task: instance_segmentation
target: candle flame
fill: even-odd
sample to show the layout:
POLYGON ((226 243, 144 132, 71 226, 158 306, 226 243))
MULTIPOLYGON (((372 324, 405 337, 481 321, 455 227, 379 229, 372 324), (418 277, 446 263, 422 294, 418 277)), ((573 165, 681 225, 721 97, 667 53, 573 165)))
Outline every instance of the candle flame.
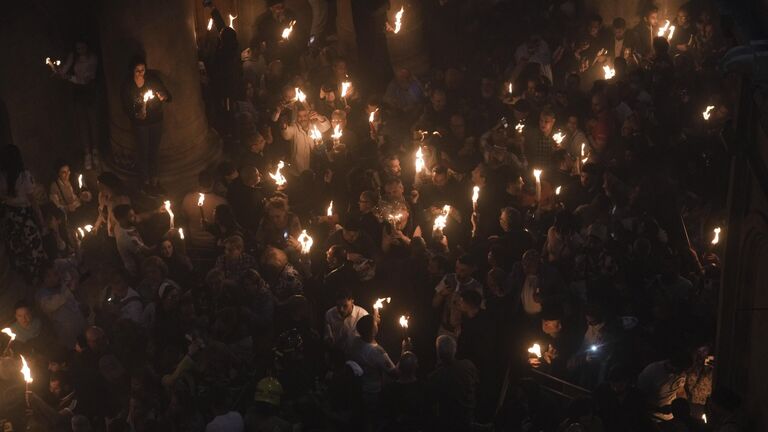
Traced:
POLYGON ((436 216, 433 226, 433 231, 442 230, 446 227, 447 222, 447 218, 452 208, 448 205, 444 205, 440 215, 436 216))
POLYGON ((671 24, 669 20, 665 20, 665 24, 659 28, 657 35, 659 37, 663 37, 667 31, 670 27, 670 23, 671 24))
POLYGON ((165 200, 164 203, 164 207, 169 216, 170 220, 170 228, 174 228, 174 214, 171 207, 171 203, 170 200, 165 200))
POLYGON ((513 86, 512 82, 509 82, 507 86, 507 90, 509 94, 512 94, 513 92, 513 86))
POLYGON ((352 85, 350 81, 346 81, 341 83, 341 97, 344 98, 347 96, 352 85))
POLYGON ((301 254, 308 254, 313 244, 313 240, 311 236, 308 235, 305 228, 298 237, 297 241, 301 244, 301 254))
POLYGON ((278 186, 284 185, 287 181, 286 179, 281 172, 281 169, 284 168, 285 164, 283 161, 279 161, 278 165, 274 174, 273 173, 269 173, 270 176, 275 182, 278 186))
POLYGON ((581 146, 581 157, 583 158, 585 155, 585 151, 586 143, 582 143, 581 146))
POLYGON ((326 212, 326 215, 330 217, 331 216, 333 215, 333 201, 331 200, 326 212))
POLYGON ((282 37, 284 40, 288 40, 293 30, 294 26, 296 22, 297 21, 293 20, 289 23, 288 27, 284 28, 282 32, 282 37))
POLYGON ((180 227, 178 230, 179 236, 181 240, 184 240, 185 238, 183 228, 180 227))
POLYGON ((295 90, 295 97, 294 101, 301 102, 303 102, 302 103, 306 101, 306 95, 300 88, 296 87, 295 90))
POLYGON ((479 198, 479 194, 480 190, 479 186, 475 186, 473 187, 473 191, 472 200, 473 204, 476 204, 479 198))
POLYGON ((607 65, 606 64, 603 68, 604 74, 604 78, 605 80, 609 80, 615 77, 616 74, 615 69, 607 65))
POLYGON ((714 107, 716 106, 710 105, 709 106, 708 105, 703 113, 702 111, 702 116, 704 119, 705 120, 709 120, 711 116, 712 111, 716 108, 714 107))
POLYGON ((81 190, 83 186, 83 174, 79 174, 78 177, 78 185, 81 190))
POLYGON ((78 227, 77 229, 82 239, 83 237, 84 239, 85 233, 84 231, 83 228, 78 227))
POLYGON ((310 136, 313 140, 317 141, 321 141, 322 139, 322 134, 319 130, 316 125, 313 125, 312 129, 310 131, 310 136))
POLYGON ((375 310, 379 310, 383 308, 383 304, 384 302, 389 303, 391 302, 391 297, 386 297, 388 298, 378 298, 374 304, 373 307, 375 310))
POLYGON ((213 18, 209 18, 208 24, 207 25, 207 29, 208 31, 212 30, 214 23, 213 18))
POLYGON ((93 227, 93 225, 88 224, 83 227, 86 232, 90 233, 92 231, 93 227))
POLYGON ((670 26, 669 31, 667 38, 667 39, 669 42, 672 38, 676 28, 673 24, 673 26, 670 26))
POLYGON ((712 245, 716 245, 719 243, 720 239, 719 237, 720 237, 721 228, 719 227, 715 227, 713 231, 714 233, 714 237, 712 241, 711 242, 712 245))
POLYGON ((402 315, 399 319, 399 323, 401 326, 402 327, 407 329, 409 320, 405 315, 402 315))
POLYGON ((534 343, 531 347, 527 349, 527 353, 534 354, 537 358, 541 358, 542 357, 540 344, 534 343))
POLYGON ((425 161, 424 161, 422 148, 420 145, 416 153, 415 160, 415 166, 416 172, 417 174, 421 172, 426 168, 425 161))
POLYGON ((198 206, 201 207, 203 206, 205 199, 205 194, 203 193, 199 193, 199 195, 197 203, 198 206))
POLYGON ((31 371, 23 355, 20 355, 22 363, 21 373, 22 373, 24 377, 24 381, 27 383, 32 383, 33 381, 32 374, 31 376, 31 371))
POLYGON ((701 418, 704 424, 707 424, 708 422, 707 416, 704 412, 704 414, 702 414, 701 418))
POLYGON ((540 181, 540 177, 542 173, 542 170, 540 169, 534 169, 533 172, 533 174, 535 178, 537 183, 541 182, 540 181))
POLYGON ((525 125, 522 121, 519 121, 515 127, 515 129, 517 132, 522 134, 524 130, 525 126, 525 125))
POLYGON ((553 136, 553 140, 559 145, 562 143, 565 137, 565 134, 561 131, 557 131, 553 136))
POLYGON ((334 130, 332 136, 331 134, 331 138, 335 140, 339 140, 342 136, 341 124, 338 124, 334 126, 334 130))
POLYGON ((11 342, 15 340, 16 336, 16 334, 9 328, 3 328, 0 332, 1 332, 9 336, 11 342))
POLYGON ((143 100, 145 103, 149 101, 150 100, 155 98, 155 94, 152 90, 148 90, 144 93, 143 98, 143 100))
POLYGON ((404 14, 404 7, 400 7, 402 8, 395 14, 395 23, 393 32, 396 34, 401 30, 402 26, 402 18, 404 14))
POLYGON ((235 19, 239 16, 234 16, 230 14, 229 15, 229 28, 230 26, 233 30, 234 28, 234 23, 235 19))
POLYGON ((562 186, 558 186, 555 191, 556 196, 557 195, 560 195, 562 186))
POLYGON ((373 124, 375 120, 376 112, 378 112, 378 108, 375 110, 368 114, 370 115, 369 116, 368 119, 369 123, 373 124))

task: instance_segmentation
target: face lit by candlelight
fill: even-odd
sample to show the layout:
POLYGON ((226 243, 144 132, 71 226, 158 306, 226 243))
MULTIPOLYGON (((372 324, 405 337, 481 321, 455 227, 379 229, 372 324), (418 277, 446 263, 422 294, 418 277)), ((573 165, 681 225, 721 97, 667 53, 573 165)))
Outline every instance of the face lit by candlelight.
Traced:
POLYGON ((600 21, 595 20, 591 20, 588 25, 588 33, 592 38, 596 38, 598 35, 601 25, 600 21))
POLYGON ((336 302, 336 308, 340 316, 345 318, 351 315, 353 311, 354 307, 354 299, 338 299, 336 302))
POLYGON ((58 178, 63 182, 67 182, 69 180, 70 176, 71 173, 70 168, 68 165, 64 165, 59 168, 58 174, 58 178))
POLYGON ((432 181, 435 186, 445 186, 448 182, 448 176, 446 172, 442 172, 437 170, 434 170, 432 176, 432 181))
POLYGON ((394 177, 399 177, 401 173, 401 167, 399 159, 393 158, 386 161, 384 168, 386 172, 390 175, 394 177))
POLYGON ((650 12, 646 15, 644 19, 647 25, 655 29, 658 25, 658 11, 655 11, 655 10, 650 12))
POLYGON ((15 312, 15 318, 17 323, 23 328, 28 328, 32 321, 33 317, 30 309, 26 306, 22 306, 17 308, 15 312))
POLYGON ((569 134, 574 134, 578 129, 578 117, 576 116, 569 116, 566 123, 565 128, 569 134))
POLYGON ((404 196, 404 187, 402 182, 392 182, 385 185, 385 197, 387 201, 396 201, 403 200, 404 196))
POLYGON ((462 263, 457 260, 455 267, 455 271, 457 279, 461 281, 466 281, 470 279, 474 271, 474 267, 468 264, 462 263))
POLYGON ((545 113, 541 113, 539 121, 539 127, 540 131, 546 135, 551 135, 552 133, 555 122, 555 116, 545 113))
POLYGON ((159 250, 160 252, 161 257, 166 258, 170 258, 173 254, 174 249, 173 246, 172 242, 169 240, 165 240, 161 242, 159 250))
POLYGON ((446 108, 447 104, 447 97, 445 93, 441 90, 434 90, 430 99, 432 107, 435 111, 440 112, 446 108))
POLYGON ((552 320, 542 320, 541 326, 544 333, 550 336, 555 337, 559 334, 562 329, 562 324, 560 320, 556 319, 552 320))
POLYGON ((688 13, 686 10, 682 9, 678 11, 676 20, 678 25, 680 26, 684 26, 688 24, 689 20, 688 13))
POLYGON ((297 122, 303 129, 308 130, 310 121, 309 118, 309 112, 306 110, 299 110, 297 113, 297 122))
POLYGON ((373 210, 374 206, 374 204, 370 201, 366 195, 367 194, 361 194, 358 203, 360 212, 364 214, 369 212, 373 210))
POLYGON ((346 117, 343 111, 336 110, 332 113, 331 118, 331 124, 334 129, 338 126, 343 130, 346 128, 347 122, 346 117))
POLYGON ((451 116, 450 122, 450 126, 452 134, 458 139, 464 139, 466 136, 466 127, 464 118, 461 115, 455 114, 451 116))
POLYGON ((135 65, 133 71, 133 76, 135 81, 138 82, 143 81, 145 77, 146 69, 146 65, 142 63, 138 63, 140 64, 135 65))

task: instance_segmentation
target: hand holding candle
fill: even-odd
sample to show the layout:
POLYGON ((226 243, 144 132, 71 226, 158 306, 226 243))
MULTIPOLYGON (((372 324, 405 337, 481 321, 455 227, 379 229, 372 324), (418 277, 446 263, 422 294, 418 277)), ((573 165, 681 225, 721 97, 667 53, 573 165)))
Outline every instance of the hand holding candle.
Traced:
POLYGON ((16 337, 16 334, 9 328, 3 328, 1 332, 9 336, 10 339, 4 350, 1 356, 5 356, 16 337))
POLYGON ((289 38, 293 30, 294 26, 297 22, 294 20, 292 20, 287 27, 283 29, 281 36, 283 40, 287 41, 289 38))
POLYGON ((711 105, 707 106, 704 112, 702 112, 702 116, 705 121, 707 121, 710 119, 712 111, 716 108, 714 107, 716 106, 711 105))
POLYGON ((25 384, 25 396, 27 407, 30 407, 29 396, 29 384, 33 382, 33 377, 32 379, 31 371, 23 355, 20 355, 21 360, 22 364, 21 370, 20 370, 24 378, 25 384))
POLYGON ((309 254, 310 251, 313 244, 313 240, 311 236, 308 235, 306 230, 302 230, 302 231, 297 240, 301 246, 301 253, 305 255, 309 254))

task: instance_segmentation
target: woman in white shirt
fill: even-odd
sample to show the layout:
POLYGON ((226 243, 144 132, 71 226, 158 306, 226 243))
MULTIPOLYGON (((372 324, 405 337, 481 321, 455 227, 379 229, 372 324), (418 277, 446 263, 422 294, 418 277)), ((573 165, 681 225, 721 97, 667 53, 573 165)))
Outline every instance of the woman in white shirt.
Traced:
POLYGON ((12 268, 24 276, 28 283, 34 282, 47 258, 43 248, 40 231, 44 224, 39 205, 34 195, 35 183, 31 173, 24 168, 24 163, 19 148, 13 145, 7 145, 0 150, 0 197, 3 205, 1 231, 1 237, 5 240, 12 268))
POLYGON ((91 193, 80 187, 76 188, 72 185, 71 178, 71 171, 69 165, 65 163, 59 163, 58 167, 56 179, 51 183, 49 191, 49 199, 67 215, 67 219, 71 219, 71 217, 76 211, 82 207, 83 203, 91 200, 91 193))

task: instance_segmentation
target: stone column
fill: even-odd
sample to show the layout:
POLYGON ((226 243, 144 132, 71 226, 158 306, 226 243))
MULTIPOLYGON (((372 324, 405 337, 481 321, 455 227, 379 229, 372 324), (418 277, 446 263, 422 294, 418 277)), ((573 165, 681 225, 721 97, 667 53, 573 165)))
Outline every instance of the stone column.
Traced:
POLYGON ((197 61, 194 24, 194 6, 190 0, 112 0, 102 3, 100 26, 102 55, 109 109, 110 143, 113 155, 110 167, 124 177, 135 177, 135 142, 128 117, 121 106, 120 88, 130 76, 129 64, 133 56, 144 53, 148 69, 157 71, 174 98, 172 102, 164 105, 164 129, 158 157, 159 179, 169 191, 180 192, 195 184, 198 173, 219 158, 221 153, 219 136, 208 126, 203 105, 197 61))

